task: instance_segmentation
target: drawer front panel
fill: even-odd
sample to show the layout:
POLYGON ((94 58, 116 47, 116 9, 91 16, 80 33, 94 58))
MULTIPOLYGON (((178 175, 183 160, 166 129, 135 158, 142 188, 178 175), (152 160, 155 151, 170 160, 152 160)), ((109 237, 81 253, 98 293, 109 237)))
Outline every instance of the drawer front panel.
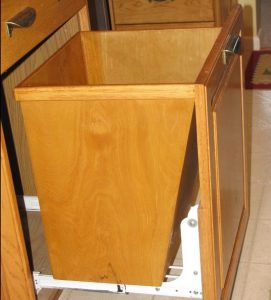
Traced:
POLYGON ((53 32, 82 8, 86 4, 86 0, 79 0, 75 1, 71 0, 60 0, 62 1, 55 0, 41 1, 33 0, 27 1, 23 0, 13 1, 3 0, 1 3, 1 50, 2 54, 1 73, 13 64, 34 47, 51 33, 53 32), (12 32, 11 38, 8 35, 6 25, 5 23, 22 11, 29 6, 34 9, 36 13, 36 17, 34 23, 30 26, 26 28, 15 28, 12 32))
POLYGON ((114 12, 114 24, 136 24, 165 23, 188 22, 209 22, 214 20, 213 9, 211 0, 190 1, 178 0, 167 0, 163 1, 153 0, 113 0, 111 2, 114 12))

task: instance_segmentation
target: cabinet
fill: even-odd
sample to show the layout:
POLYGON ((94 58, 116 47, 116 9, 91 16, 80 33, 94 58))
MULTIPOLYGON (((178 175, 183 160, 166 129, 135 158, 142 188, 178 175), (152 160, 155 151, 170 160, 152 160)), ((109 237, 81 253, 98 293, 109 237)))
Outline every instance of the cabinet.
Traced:
POLYGON ((203 297, 208 300, 229 299, 233 284, 249 214, 247 187, 242 70, 242 57, 236 53, 241 27, 241 7, 235 6, 223 27, 145 31, 91 32, 78 34, 15 89, 16 100, 21 103, 35 176, 52 266, 56 278, 106 283, 159 286, 167 268, 170 246, 175 244, 175 225, 183 218, 178 215, 194 202, 189 197, 191 191, 183 195, 183 191, 197 182, 196 172, 191 171, 189 164, 194 163, 193 169, 199 171, 200 198, 198 212, 199 239, 203 297), (185 158, 188 154, 188 171, 184 172, 186 167, 185 158), (143 272, 140 266, 147 266, 149 273, 143 272), (228 168, 234 164, 234 173, 228 168))
POLYGON ((170 28, 179 28, 206 27, 221 26, 225 21, 230 10, 237 1, 235 0, 226 0, 228 1, 217 0, 213 1, 209 0, 192 1, 178 0, 166 0, 162 1, 152 0, 109 0, 109 3, 112 29, 119 30, 132 29, 130 30, 139 29, 170 28))

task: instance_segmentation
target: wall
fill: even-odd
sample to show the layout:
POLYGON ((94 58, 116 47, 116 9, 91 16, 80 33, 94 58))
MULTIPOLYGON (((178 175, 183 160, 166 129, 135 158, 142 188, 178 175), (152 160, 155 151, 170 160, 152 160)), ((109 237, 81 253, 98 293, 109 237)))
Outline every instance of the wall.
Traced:
POLYGON ((261 0, 238 0, 238 4, 239 3, 243 6, 244 12, 244 23, 243 32, 244 36, 256 36, 259 34, 261 17, 260 12, 261 0))

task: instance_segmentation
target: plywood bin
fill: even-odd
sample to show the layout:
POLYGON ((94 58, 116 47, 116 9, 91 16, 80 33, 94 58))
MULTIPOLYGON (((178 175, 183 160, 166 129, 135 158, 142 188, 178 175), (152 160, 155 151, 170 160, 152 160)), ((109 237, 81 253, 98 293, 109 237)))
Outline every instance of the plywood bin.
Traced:
POLYGON ((179 222, 186 214, 194 196, 198 170, 194 110, 194 85, 182 83, 195 80, 218 32, 200 29, 196 32, 198 39, 190 40, 190 30, 123 32, 87 32, 79 33, 23 83, 16 91, 17 98, 21 103, 30 150, 52 268, 55 278, 107 282, 121 282, 133 284, 160 285, 168 265, 173 259, 179 243, 179 222), (198 57, 188 51, 191 47, 196 49, 202 47, 198 57), (186 189, 181 184, 182 180, 190 183, 186 189), (204 42, 208 36, 209 43, 204 42))
MULTIPOLYGON (((57 279, 116 284, 154 286, 156 291, 163 287, 168 266, 173 262, 180 243, 180 222, 185 218, 199 191, 200 195, 197 211, 198 216, 199 248, 202 289, 194 290, 193 279, 181 293, 190 296, 193 291, 207 299, 230 299, 231 292, 245 234, 249 213, 246 155, 245 104, 243 100, 242 59, 240 52, 242 13, 241 7, 236 5, 222 28, 206 28, 97 32, 79 32, 38 69, 15 89, 15 97, 21 104, 41 211, 53 277, 57 279)), ((190 268, 195 276, 199 274, 190 268)), ((179 286, 173 290, 178 293, 179 286)))

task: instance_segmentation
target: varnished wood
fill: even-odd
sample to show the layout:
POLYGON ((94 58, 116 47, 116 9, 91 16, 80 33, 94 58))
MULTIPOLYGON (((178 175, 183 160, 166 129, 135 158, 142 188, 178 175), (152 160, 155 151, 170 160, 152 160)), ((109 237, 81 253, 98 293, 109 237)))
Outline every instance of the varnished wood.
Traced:
POLYGON ((31 162, 28 149, 20 106, 15 102, 13 89, 31 73, 37 68, 79 30, 78 17, 74 16, 51 37, 36 51, 26 60, 21 64, 11 73, 3 79, 3 85, 9 116, 14 143, 17 157, 24 195, 36 195, 36 190, 33 178, 31 162))
POLYGON ((139 1, 131 0, 127 1, 119 0, 109 0, 109 6, 112 30, 125 30, 148 29, 177 28, 209 27, 222 26, 226 20, 232 8, 237 2, 236 0, 229 0, 197 1, 199 2, 177 0, 161 2, 151 1, 139 1))
MULTIPOLYGON (((231 299, 232 289, 236 275, 237 270, 240 257, 240 254, 243 244, 250 212, 249 186, 248 148, 247 145, 248 140, 247 138, 246 125, 247 121, 246 118, 244 92, 241 88, 241 98, 242 120, 242 131, 243 153, 243 169, 244 191, 244 206, 236 238, 232 256, 226 279, 225 286, 222 292, 222 298, 227 300, 231 299)), ((243 69, 243 57, 240 57, 240 68, 241 82, 241 86, 244 86, 243 69)))
POLYGON ((212 30, 200 29, 157 30, 114 32, 94 33, 90 35, 83 33, 82 38, 86 64, 93 67, 87 68, 88 76, 89 84, 154 84, 161 83, 165 84, 182 83, 194 83, 197 76, 219 32, 219 29, 212 30))
POLYGON ((114 24, 137 24, 166 23, 189 22, 209 22, 214 20, 212 5, 212 1, 208 0, 203 0, 195 2, 173 1, 160 2, 139 0, 140 1, 130 0, 111 0, 111 7, 114 11, 114 24))
POLYGON ((169 30, 148 32, 81 33, 81 39, 77 36, 16 89, 16 96, 22 105, 30 146, 52 264, 55 276, 68 279, 140 284, 160 284, 175 247, 168 248, 170 239, 175 242, 177 225, 187 210, 197 185, 197 150, 200 186, 200 201, 199 216, 201 259, 204 300, 229 299, 248 217, 245 138, 243 112, 241 62, 239 58, 233 56, 226 65, 222 65, 221 52, 227 43, 229 34, 240 34, 241 8, 236 6, 221 32, 219 28, 198 31, 190 29, 186 32, 208 34, 210 44, 204 46, 199 36, 192 42, 185 38, 185 30, 181 30, 179 38, 185 41, 179 49, 186 58, 190 52, 199 55, 198 49, 202 47, 205 52, 195 65, 183 67, 184 61, 176 63, 175 52, 164 65, 156 63, 164 48, 159 46, 169 47, 177 32, 169 30), (73 66, 62 69, 66 76, 44 76, 54 70, 58 60, 63 64, 71 52, 72 44, 76 39, 75 60, 83 61, 87 67, 75 77, 73 66), (237 192, 229 197, 231 205, 235 196, 239 199, 235 212, 227 206, 223 187, 227 187, 229 177, 223 161, 236 162, 237 172, 243 180, 229 183, 237 192), (143 43, 152 36, 157 53, 151 51, 154 57, 149 57, 150 49, 143 43), (231 147, 234 140, 239 159, 226 149, 231 147), (192 172, 188 174, 185 164, 193 160, 192 172), (196 131, 193 116, 194 100, 196 104, 196 131), (229 127, 226 122, 229 114, 234 120, 229 127), (182 46, 190 43, 200 47, 186 48, 182 46), (146 267, 152 275, 144 277, 146 267), (231 136, 232 126, 236 126, 237 131, 231 136), (186 202, 182 194, 192 196, 186 202), (133 53, 133 42, 139 45, 133 53), (159 68, 158 75, 150 72, 159 68), (155 248, 148 248, 149 240, 155 248), (181 164, 177 164, 177 157, 181 158, 181 164), (184 187, 186 177, 189 186, 184 187), (170 73, 161 77, 161 72, 170 73), (182 77, 187 72, 189 79, 182 77), (194 140, 197 132, 197 146, 194 140), (168 203, 160 201, 164 197, 168 203))
POLYGON ((216 22, 216 26, 221 26, 226 22, 227 18, 230 13, 231 9, 239 2, 236 0, 225 0, 219 1, 221 0, 217 0, 215 1, 214 2, 214 13, 216 22))
POLYGON ((87 31, 91 30, 91 21, 89 11, 88 4, 85 4, 85 6, 82 6, 84 7, 80 9, 77 15, 80 28, 80 31, 87 31))
POLYGON ((221 69, 213 67, 221 61, 221 51, 226 45, 228 36, 232 32, 239 32, 241 24, 241 8, 237 7, 231 14, 223 29, 198 78, 198 83, 203 83, 205 87, 197 86, 200 97, 196 97, 196 105, 198 136, 199 160, 201 194, 200 223, 201 258, 203 277, 204 298, 209 299, 229 299, 243 239, 248 217, 247 195, 246 160, 243 113, 241 64, 240 59, 234 58, 230 59, 225 71, 220 72, 221 80, 219 86, 224 92, 216 92, 212 72, 221 69), (226 161, 232 161, 235 156, 241 158, 236 163, 242 179, 231 183, 236 199, 236 211, 223 206, 223 201, 227 201, 223 190, 229 181, 229 174, 225 175, 225 169, 220 168, 222 156, 226 161), (223 113, 225 108, 225 114, 229 114, 229 110, 235 108, 228 106, 233 99, 237 102, 233 106, 238 110, 230 113, 233 123, 236 127, 237 133, 233 133, 230 124, 226 127, 221 125, 227 121, 222 121, 224 117, 223 113), (216 113, 212 112, 220 106, 225 106, 220 112, 219 126, 216 113), (228 148, 235 147, 239 144, 235 154, 231 156, 231 151, 224 151, 228 148), (224 141, 223 147, 218 148, 218 141, 215 137, 220 136, 220 142, 224 141), (230 142, 232 134, 237 134, 234 139, 235 145, 230 142), (204 232, 212 232, 207 237, 204 232), (227 221, 234 223, 227 226, 227 221), (221 174, 226 176, 222 179, 221 174))
MULTIPOLYGON (((221 287, 223 287, 227 274, 241 217, 244 209, 244 162, 242 150, 243 148, 242 108, 242 100, 240 86, 240 65, 237 61, 232 64, 232 68, 228 70, 227 75, 223 79, 223 86, 216 98, 216 102, 213 109, 215 150, 216 160, 216 170, 217 192, 218 208, 220 253, 221 287)), ((238 60, 237 56, 234 60, 238 60)))
POLYGON ((75 101, 53 101, 49 102, 35 101, 23 101, 22 105, 38 191, 53 274, 57 278, 109 282, 119 282, 156 285, 162 282, 171 237, 177 197, 193 108, 193 99, 165 100, 115 100, 75 101), (69 138, 65 138, 67 130, 69 138))
POLYGON ((30 50, 74 15, 86 4, 85 0, 80 0, 76 1, 68 0, 59 1, 55 0, 48 0, 45 6, 43 2, 35 0, 27 1, 23 0, 19 0, 11 2, 7 0, 3 0, 1 3, 1 51, 2 55, 1 60, 1 73, 13 64, 30 50), (10 39, 7 35, 5 22, 27 7, 27 6, 36 9, 36 20, 29 28, 23 29, 16 29, 12 32, 12 36, 10 39))
POLYGON ((120 31, 123 30, 143 30, 170 29, 175 29, 194 28, 205 28, 214 27, 215 23, 213 22, 204 22, 190 23, 186 22, 188 23, 167 23, 159 24, 161 23, 149 24, 128 24, 126 25, 118 24, 114 26, 114 30, 120 31))
POLYGON ((169 98, 176 100, 182 98, 192 98, 195 94, 195 89, 193 85, 161 84, 146 85, 113 85, 77 86, 43 87, 27 87, 19 86, 15 89, 16 101, 51 101, 56 99, 59 101, 67 101, 75 99, 81 101, 92 100, 94 101, 98 99, 103 100, 119 100, 120 98, 126 100, 139 100, 143 98, 146 100, 165 100, 169 98))
POLYGON ((33 283, 26 252, 21 224, 18 210, 16 197, 13 185, 5 142, 1 124, 1 299, 5 300, 12 299, 26 299, 33 300, 35 299, 33 283))
MULTIPOLYGON (((161 49, 170 46, 169 42, 175 43, 175 32, 170 31, 168 37, 158 32, 82 33, 82 48, 80 42, 80 35, 76 36, 15 90, 17 100, 21 101, 39 195, 54 277, 69 279, 156 285, 161 283, 168 262, 173 259, 167 254, 171 238, 174 230, 180 231, 175 224, 175 214, 179 220, 184 217, 190 203, 186 195, 193 197, 193 188, 184 191, 180 185, 181 179, 187 182, 196 180, 197 164, 186 166, 190 171, 189 179, 185 179, 186 175, 182 176, 182 166, 186 156, 196 162, 196 150, 186 153, 187 143, 191 125, 194 103, 194 89, 193 85, 161 84, 163 77, 152 76, 150 71, 153 63, 149 58, 148 46, 132 54, 132 47, 126 47, 119 53, 119 57, 132 56, 131 60, 122 65, 116 64, 110 56, 117 51, 115 39, 123 42, 138 39, 138 45, 153 35, 152 41, 161 49), (108 55, 107 61, 98 66, 101 61, 98 55, 104 56, 108 55), (78 59, 83 60, 86 64, 76 70, 73 66, 79 66, 78 59), (135 253, 135 244, 141 245, 141 253, 135 253), (176 205, 183 207, 182 214, 176 213, 176 205), (142 69, 141 58, 147 66, 142 69), (177 204, 178 197, 185 203, 177 204), (76 230, 76 234, 63 234, 76 230), (57 217, 58 226, 53 225, 57 217), (66 129, 70 138, 66 139, 66 129), (105 245, 110 245, 110 253, 105 245), (146 265, 150 272, 145 273, 146 265), (60 76, 58 69, 65 75, 60 76), (95 48, 101 49, 101 55, 95 48), (71 264, 74 255, 76 260, 71 264), (73 82, 78 86, 71 86, 73 82), (93 249, 90 253, 87 249, 93 249)), ((204 42, 200 35, 208 34, 214 40, 218 33, 216 29, 211 34, 205 30, 199 30, 197 42, 207 54, 211 46, 204 42)), ((163 70, 168 74, 175 68, 168 60, 169 70, 163 70)), ((182 68, 177 73, 175 81, 180 77, 186 68, 182 68)), ((179 32, 187 39, 189 32, 179 32)), ((190 138, 195 140, 195 132, 190 138)), ((202 63, 194 67, 200 68, 202 63)))

